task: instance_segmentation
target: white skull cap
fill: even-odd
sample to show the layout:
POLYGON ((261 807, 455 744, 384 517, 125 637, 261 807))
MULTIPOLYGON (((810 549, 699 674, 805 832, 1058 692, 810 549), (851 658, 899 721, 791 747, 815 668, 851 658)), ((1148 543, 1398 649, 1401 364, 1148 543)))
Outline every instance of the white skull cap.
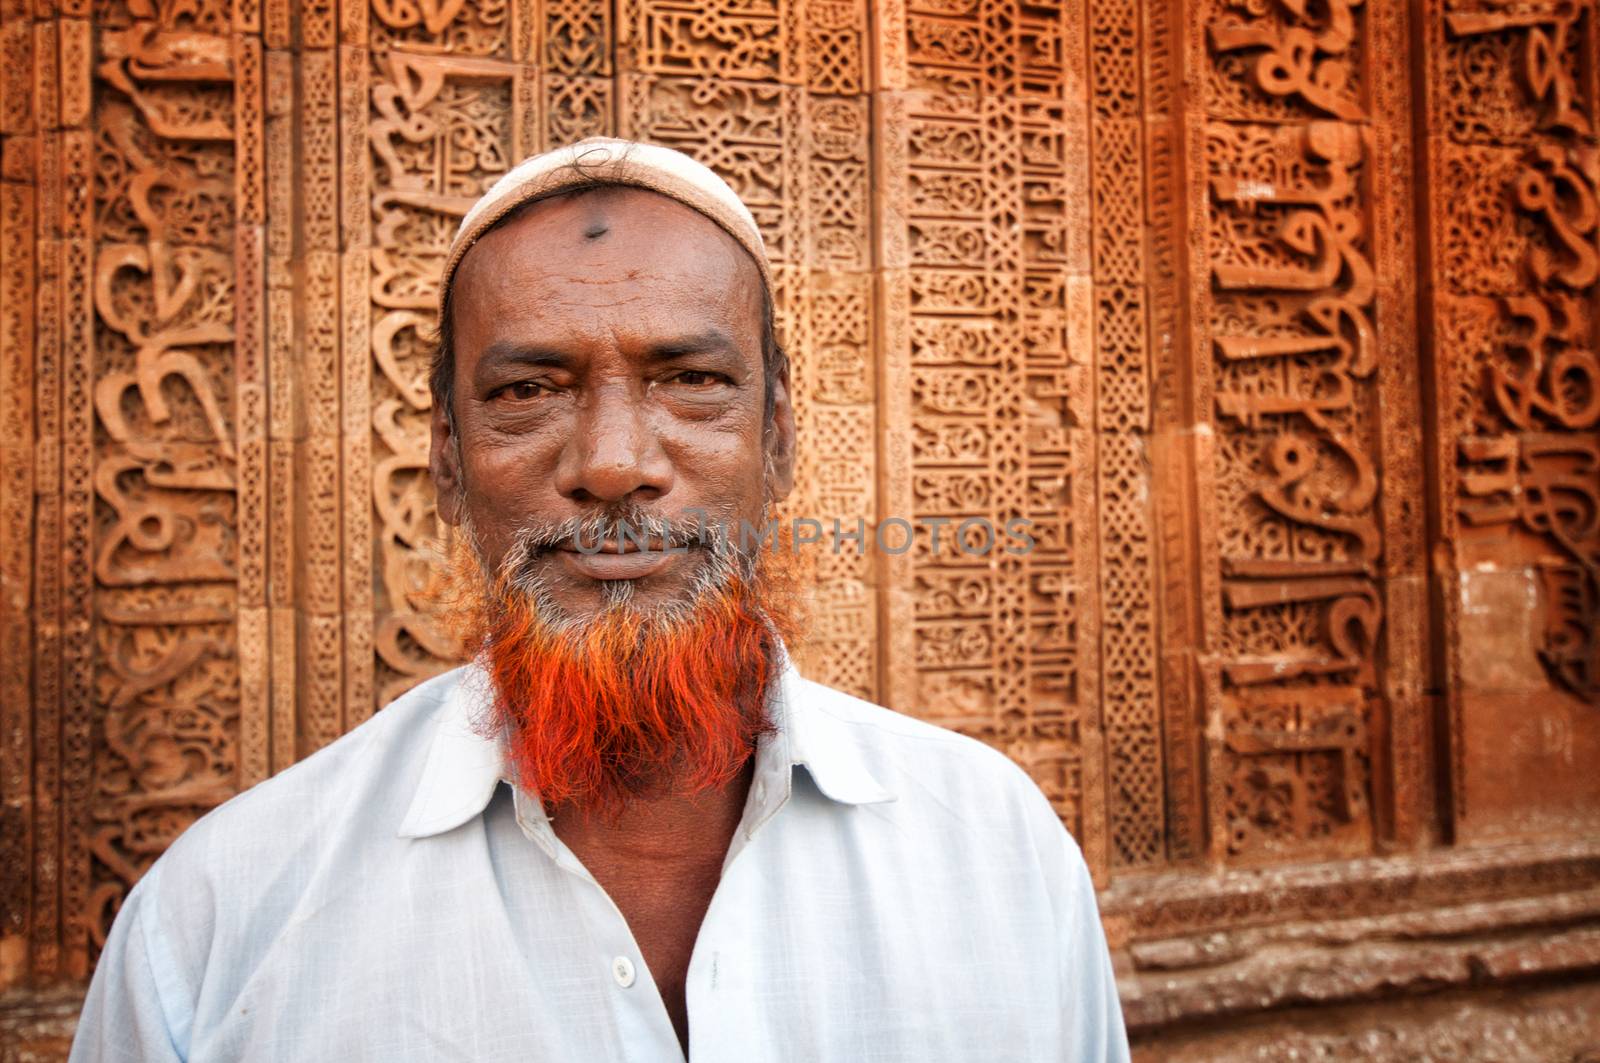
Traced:
POLYGON ((710 218, 737 240, 755 260, 769 293, 772 289, 772 277, 761 234, 752 214, 729 185, 712 170, 679 151, 657 145, 604 137, 594 137, 526 159, 497 180, 466 213, 452 242, 440 281, 439 296, 441 313, 455 272, 463 256, 484 233, 520 205, 575 187, 601 182, 647 189, 672 198, 710 218))

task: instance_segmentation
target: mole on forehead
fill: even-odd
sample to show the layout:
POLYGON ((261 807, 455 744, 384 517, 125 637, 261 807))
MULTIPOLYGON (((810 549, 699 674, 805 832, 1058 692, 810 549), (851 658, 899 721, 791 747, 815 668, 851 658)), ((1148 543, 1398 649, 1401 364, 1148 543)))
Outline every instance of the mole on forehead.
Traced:
POLYGON ((611 231, 615 216, 614 204, 608 201, 613 199, 617 189, 598 189, 586 195, 580 194, 572 203, 583 212, 580 219, 582 236, 590 241, 606 236, 611 231))

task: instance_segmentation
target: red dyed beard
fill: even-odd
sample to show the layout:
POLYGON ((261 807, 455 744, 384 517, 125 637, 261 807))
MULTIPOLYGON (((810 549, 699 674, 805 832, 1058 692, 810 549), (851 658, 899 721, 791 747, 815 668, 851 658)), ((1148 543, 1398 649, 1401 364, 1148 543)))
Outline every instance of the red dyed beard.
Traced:
POLYGON ((494 689, 494 710, 484 723, 503 739, 505 761, 516 782, 551 810, 567 804, 613 818, 639 796, 694 795, 731 785, 749 760, 760 736, 774 729, 765 702, 780 665, 780 634, 791 634, 797 624, 784 568, 766 554, 743 560, 717 548, 697 545, 691 553, 705 568, 693 587, 666 609, 638 609, 624 589, 591 618, 561 617, 528 570, 548 532, 516 544, 494 578, 487 580, 472 547, 457 553, 457 586, 470 564, 479 592, 464 618, 463 645, 477 647, 494 689))

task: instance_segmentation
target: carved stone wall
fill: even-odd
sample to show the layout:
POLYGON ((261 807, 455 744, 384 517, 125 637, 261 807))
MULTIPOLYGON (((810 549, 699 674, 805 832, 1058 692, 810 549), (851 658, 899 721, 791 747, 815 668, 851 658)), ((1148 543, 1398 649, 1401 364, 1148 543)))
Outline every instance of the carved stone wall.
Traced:
POLYGON ((1440 526, 1439 652, 1453 681, 1447 692, 1451 818, 1462 839, 1482 840, 1600 830, 1600 781, 1591 769, 1600 753, 1594 709, 1600 698, 1600 335, 1600 111, 1597 107, 1596 9, 1593 4, 1559 4, 1509 10, 1465 6, 1440 12, 1429 22, 1429 66, 1429 263, 1435 277, 1428 308, 1435 341, 1454 353, 1433 366, 1434 498, 1440 526), (1475 654, 1506 623, 1519 627, 1505 654, 1475 654))
MULTIPOLYGON (((456 657, 422 598, 438 530, 427 472, 426 344, 440 263, 459 218, 484 187, 528 153, 604 132, 680 147, 722 173, 754 211, 773 256, 781 332, 794 360, 802 465, 794 511, 850 535, 820 554, 814 635, 800 656, 815 678, 983 738, 1028 768, 1082 845, 1096 879, 1136 1041, 1199 1050, 1213 1021, 1275 1037, 1298 1006, 1333 1004, 1327 1026, 1348 1032, 1372 997, 1450 987, 1439 1017, 1492 982, 1488 1017, 1515 1014, 1519 979, 1576 978, 1563 1008, 1600 997, 1600 691, 1600 53, 1595 0, 1205 0, 0 0, 0 1006, 33 1023, 85 979, 123 896, 169 841, 212 806, 318 749, 456 657), (956 550, 972 519, 1030 522, 1031 552, 956 550)), ((1433 1041, 1410 1026, 1390 1054, 1433 1041)))

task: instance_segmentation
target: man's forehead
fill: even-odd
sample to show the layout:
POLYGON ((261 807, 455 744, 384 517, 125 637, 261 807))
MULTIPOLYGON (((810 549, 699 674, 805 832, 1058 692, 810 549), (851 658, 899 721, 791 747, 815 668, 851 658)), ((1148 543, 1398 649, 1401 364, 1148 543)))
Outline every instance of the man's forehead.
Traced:
POLYGON ((582 186, 625 186, 648 191, 677 202, 712 221, 746 251, 757 267, 763 286, 770 291, 772 282, 765 246, 752 214, 729 185, 707 167, 680 152, 657 145, 606 138, 592 138, 567 147, 529 158, 498 180, 467 213, 454 239, 440 279, 441 305, 448 296, 457 267, 476 242, 523 206, 582 186))
POLYGON ((555 288, 570 296, 573 287, 597 289, 626 282, 660 282, 662 291, 689 292, 699 300, 724 294, 737 300, 760 292, 759 265, 724 229, 667 196, 628 186, 592 187, 527 204, 484 234, 464 256, 455 274, 452 306, 460 310, 489 292, 491 302, 555 288))
POLYGON ((651 190, 625 185, 589 185, 533 201, 516 209, 483 234, 463 256, 458 272, 480 256, 474 254, 481 246, 492 245, 502 250, 511 246, 537 248, 537 243, 578 243, 601 241, 613 236, 635 236, 642 232, 680 235, 743 252, 737 240, 711 220, 669 196, 651 190))

